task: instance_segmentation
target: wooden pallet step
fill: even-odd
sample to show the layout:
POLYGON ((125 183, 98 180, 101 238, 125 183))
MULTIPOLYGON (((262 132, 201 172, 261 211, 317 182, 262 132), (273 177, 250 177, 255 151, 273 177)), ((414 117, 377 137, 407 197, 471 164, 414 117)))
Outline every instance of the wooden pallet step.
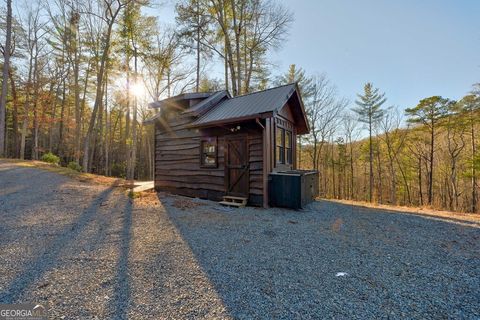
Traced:
POLYGON ((222 205, 226 206, 230 206, 239 208, 241 207, 245 207, 246 204, 244 203, 233 202, 225 201, 220 201, 222 202, 218 202, 222 205))
POLYGON ((227 196, 223 196, 224 201, 240 201, 244 202, 245 200, 245 202, 249 199, 244 197, 227 196))
POLYGON ((245 200, 224 200, 224 202, 233 203, 239 204, 243 204, 246 205, 247 203, 247 201, 245 200))
POLYGON ((238 203, 247 203, 247 202, 246 198, 245 200, 229 199, 225 199, 223 200, 227 202, 238 203))

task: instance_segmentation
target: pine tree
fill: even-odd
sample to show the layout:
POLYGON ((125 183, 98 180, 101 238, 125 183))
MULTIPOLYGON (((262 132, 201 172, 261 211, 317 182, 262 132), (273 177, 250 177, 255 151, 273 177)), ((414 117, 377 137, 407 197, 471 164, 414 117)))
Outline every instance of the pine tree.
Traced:
POLYGON ((201 79, 201 72, 202 64, 201 59, 207 57, 210 53, 207 46, 202 45, 202 42, 210 30, 211 19, 207 13, 208 7, 204 0, 186 0, 176 4, 176 12, 177 14, 176 21, 178 25, 178 34, 183 46, 195 52, 196 58, 196 68, 195 91, 200 93, 201 79))
POLYGON ((290 64, 288 71, 284 74, 279 76, 275 81, 275 85, 282 85, 296 82, 300 89, 302 97, 305 103, 307 103, 313 95, 315 90, 314 78, 307 76, 305 71, 303 68, 299 68, 294 64, 290 64))
POLYGON ((369 201, 372 202, 373 185, 374 181, 373 170, 373 153, 372 132, 374 127, 383 116, 384 112, 381 107, 386 102, 385 93, 380 93, 378 88, 374 88, 372 83, 366 83, 364 87, 364 95, 357 94, 359 100, 354 101, 358 107, 352 109, 359 117, 359 121, 364 123, 368 126, 369 136, 369 201))

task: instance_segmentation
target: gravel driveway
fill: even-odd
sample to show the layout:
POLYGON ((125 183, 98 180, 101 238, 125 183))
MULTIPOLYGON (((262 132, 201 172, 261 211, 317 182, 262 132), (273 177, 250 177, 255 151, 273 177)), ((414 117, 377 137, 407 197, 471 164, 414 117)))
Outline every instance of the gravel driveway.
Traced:
POLYGON ((318 318, 352 319, 385 318, 480 319, 480 226, 405 214, 357 207, 323 201, 312 204, 307 210, 298 212, 280 209, 232 209, 219 207, 216 203, 162 194, 146 194, 132 201, 119 188, 83 183, 50 172, 18 166, 0 161, 0 303, 21 302, 48 303, 51 318, 80 319, 159 319, 232 318, 299 319, 318 318))

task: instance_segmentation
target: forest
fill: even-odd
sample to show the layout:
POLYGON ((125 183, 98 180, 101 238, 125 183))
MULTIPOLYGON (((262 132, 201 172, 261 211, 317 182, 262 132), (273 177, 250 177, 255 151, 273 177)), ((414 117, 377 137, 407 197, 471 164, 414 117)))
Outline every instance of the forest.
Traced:
POLYGON ((364 87, 358 87, 357 100, 351 101, 339 95, 336 87, 321 70, 306 70, 301 68, 302 61, 289 61, 289 70, 279 70, 268 56, 286 44, 294 17, 293 11, 275 0, 179 0, 175 6, 175 24, 166 24, 154 16, 162 3, 145 0, 56 0, 18 1, 6 0, 0 12, 0 40, 2 56, 2 88, 0 102, 0 157, 24 159, 50 159, 75 170, 130 179, 151 180, 153 175, 153 128, 143 122, 154 114, 147 103, 186 92, 203 92, 227 89, 234 96, 298 81, 310 125, 310 134, 299 138, 297 151, 299 168, 314 168, 320 172, 320 197, 365 201, 395 205, 420 206, 446 210, 478 213, 480 154, 477 144, 480 125, 480 84, 465 89, 468 94, 457 100, 441 96, 424 97, 414 106, 391 106, 385 93, 366 78, 364 87), (218 78, 211 75, 212 67, 222 71, 218 78))

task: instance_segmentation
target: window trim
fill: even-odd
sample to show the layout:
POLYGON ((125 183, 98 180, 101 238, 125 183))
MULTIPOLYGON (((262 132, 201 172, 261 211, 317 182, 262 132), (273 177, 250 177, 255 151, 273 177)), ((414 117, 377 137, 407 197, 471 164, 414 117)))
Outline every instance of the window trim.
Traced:
POLYGON ((275 160, 276 164, 285 164, 285 128, 279 127, 281 126, 276 126, 275 135, 275 160), (280 140, 281 138, 281 145, 279 146, 277 142, 278 140, 278 135, 279 131, 281 135, 280 140), (280 157, 281 154, 284 157, 280 157), (280 149, 282 150, 280 153, 280 149))
POLYGON ((284 135, 285 139, 284 143, 285 155, 285 164, 292 165, 293 165, 293 132, 289 130, 285 130, 285 134, 284 135), (290 135, 290 142, 288 146, 286 142, 287 140, 287 136, 290 135), (289 158, 290 155, 290 160, 289 158))
POLYGON ((293 150, 294 148, 294 131, 287 128, 283 126, 276 124, 275 129, 275 138, 274 142, 275 152, 275 165, 282 165, 293 166, 294 158, 293 150), (279 146, 277 143, 278 131, 280 130, 282 136, 281 139, 282 145, 279 146), (288 133, 290 136, 290 143, 287 147, 286 143, 288 133), (282 153, 282 157, 279 157, 280 153, 282 153), (290 160, 288 158, 289 152, 290 154, 290 160))
POLYGON ((218 142, 217 137, 205 137, 200 139, 200 167, 203 168, 217 168, 218 166, 218 142), (215 151, 213 152, 204 152, 204 143, 210 143, 214 145, 215 147, 215 151), (205 164, 204 159, 205 155, 209 155, 214 156, 215 162, 211 164, 205 164))

